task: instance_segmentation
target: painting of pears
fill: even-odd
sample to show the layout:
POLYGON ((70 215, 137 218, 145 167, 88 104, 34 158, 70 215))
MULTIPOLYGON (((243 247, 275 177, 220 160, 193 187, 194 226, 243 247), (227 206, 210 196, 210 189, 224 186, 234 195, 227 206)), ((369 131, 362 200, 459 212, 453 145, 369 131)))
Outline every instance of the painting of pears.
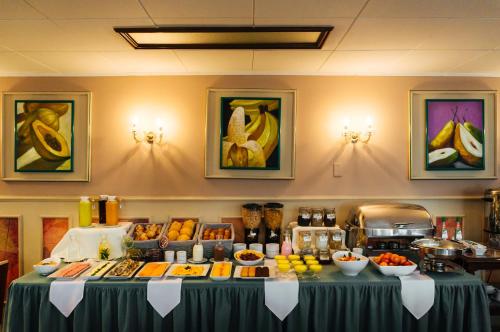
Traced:
POLYGON ((221 143, 220 168, 227 169, 280 170, 280 135, 281 113, 281 98, 276 98, 221 97, 221 143))
POLYGON ((15 127, 15 172, 69 172, 73 171, 73 112, 74 102, 65 100, 51 101, 15 100, 15 107, 16 114, 15 127))
POLYGON ((427 130, 427 147, 426 170, 484 170, 484 104, 483 100, 477 100, 470 99, 466 100, 426 100, 427 130))

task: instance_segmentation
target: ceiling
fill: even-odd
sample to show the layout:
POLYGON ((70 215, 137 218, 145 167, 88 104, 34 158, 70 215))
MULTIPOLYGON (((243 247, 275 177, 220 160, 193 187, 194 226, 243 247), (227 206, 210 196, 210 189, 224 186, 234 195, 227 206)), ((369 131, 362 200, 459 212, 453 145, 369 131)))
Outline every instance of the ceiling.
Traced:
POLYGON ((500 76, 500 0, 181 0, 85 0, 79 1, 57 0, 0 0, 0 76, 57 76, 207 74, 390 75, 433 75, 500 76), (134 50, 113 30, 115 26, 186 25, 331 25, 335 27, 321 50, 134 50))

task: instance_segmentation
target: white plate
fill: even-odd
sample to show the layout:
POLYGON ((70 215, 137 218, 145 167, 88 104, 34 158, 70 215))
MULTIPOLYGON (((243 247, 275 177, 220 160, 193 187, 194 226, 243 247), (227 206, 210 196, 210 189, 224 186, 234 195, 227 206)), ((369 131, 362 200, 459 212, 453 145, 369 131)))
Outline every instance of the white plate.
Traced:
MULTIPOLYGON (((247 280, 260 279, 276 278, 276 271, 275 266, 265 266, 268 267, 269 269, 269 277, 242 277, 241 274, 241 270, 246 266, 236 266, 235 269, 233 276, 234 278, 247 280)), ((263 267, 265 267, 264 266, 260 266, 263 267)))
POLYGON ((408 275, 412 273, 416 270, 417 266, 418 265, 413 262, 412 261, 413 264, 409 266, 381 266, 373 261, 374 256, 370 257, 369 258, 371 262, 375 267, 379 271, 386 276, 403 276, 408 275))
POLYGON ((130 274, 124 276, 120 276, 110 275, 108 274, 114 271, 113 270, 117 268, 121 263, 121 262, 115 265, 104 277, 105 279, 116 280, 124 280, 131 279, 135 274, 142 266, 145 262, 144 261, 140 261, 138 267, 131 272, 130 274))
POLYGON ((172 264, 168 262, 150 262, 143 265, 143 266, 141 270, 136 274, 135 278, 141 280, 158 279, 162 278, 170 266, 172 264), (148 275, 144 276, 140 276, 141 273, 143 269, 145 269, 149 264, 153 265, 160 264, 166 264, 166 267, 164 271, 161 275, 157 276, 152 276, 148 275))
POLYGON ((116 261, 100 261, 93 264, 92 264, 91 268, 86 271, 81 276, 82 279, 91 280, 98 280, 102 278, 116 263, 116 261), (92 275, 98 268, 99 270, 96 274, 92 275))
POLYGON ((63 271, 70 269, 73 266, 81 263, 70 263, 70 264, 54 272, 47 277, 51 279, 62 280, 73 280, 83 273, 91 267, 91 263, 88 263, 88 267, 84 269, 78 273, 69 277, 61 277, 56 275, 63 271))
POLYGON ((194 278, 205 277, 210 269, 211 264, 172 264, 170 268, 168 270, 166 274, 166 276, 171 277, 178 277, 183 278, 181 277, 194 278), (174 275, 173 272, 177 266, 183 266, 186 265, 191 265, 194 267, 202 267, 203 269, 202 274, 200 275, 174 275))
POLYGON ((212 267, 211 273, 210 275, 210 279, 217 281, 223 281, 227 280, 231 278, 232 266, 233 265, 232 262, 215 262, 212 267), (213 276, 214 267, 219 264, 223 264, 222 263, 226 264, 230 264, 230 271, 229 276, 213 276))

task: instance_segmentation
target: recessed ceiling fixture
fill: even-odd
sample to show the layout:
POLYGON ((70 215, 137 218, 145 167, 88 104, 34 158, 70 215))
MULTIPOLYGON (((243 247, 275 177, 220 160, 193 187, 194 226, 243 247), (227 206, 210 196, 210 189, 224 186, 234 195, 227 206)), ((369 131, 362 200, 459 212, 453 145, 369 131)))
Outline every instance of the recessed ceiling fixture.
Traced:
POLYGON ((113 29, 136 49, 320 49, 334 26, 215 26, 201 26, 183 27, 159 26, 157 27, 117 27, 113 29))

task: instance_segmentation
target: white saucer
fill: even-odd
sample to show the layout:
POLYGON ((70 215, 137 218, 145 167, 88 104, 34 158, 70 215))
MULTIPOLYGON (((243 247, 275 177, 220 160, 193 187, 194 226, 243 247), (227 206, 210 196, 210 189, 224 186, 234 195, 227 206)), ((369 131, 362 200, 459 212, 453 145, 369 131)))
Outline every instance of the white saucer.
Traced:
POLYGON ((207 258, 203 258, 203 259, 199 261, 195 261, 191 258, 187 260, 189 263, 194 264, 201 264, 207 262, 208 260, 207 258))

